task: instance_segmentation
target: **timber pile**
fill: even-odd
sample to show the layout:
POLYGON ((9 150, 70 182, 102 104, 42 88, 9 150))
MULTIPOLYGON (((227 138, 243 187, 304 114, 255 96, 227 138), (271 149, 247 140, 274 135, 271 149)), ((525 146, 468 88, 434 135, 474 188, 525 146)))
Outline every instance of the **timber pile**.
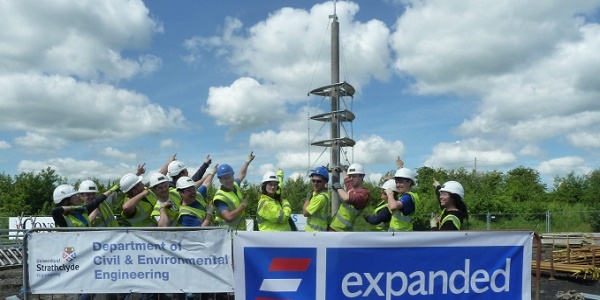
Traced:
POLYGON ((540 235, 543 245, 549 245, 561 247, 579 246, 588 245, 600 245, 600 233, 549 233, 540 235))
MULTIPOLYGON (((586 246, 578 248, 570 248, 558 250, 553 250, 550 258, 545 260, 540 263, 542 272, 550 274, 552 276, 557 273, 565 273, 577 278, 581 278, 587 280, 596 280, 600 279, 600 246, 593 245, 595 246, 586 246)), ((536 262, 532 261, 532 269, 535 270, 536 266, 536 262)))

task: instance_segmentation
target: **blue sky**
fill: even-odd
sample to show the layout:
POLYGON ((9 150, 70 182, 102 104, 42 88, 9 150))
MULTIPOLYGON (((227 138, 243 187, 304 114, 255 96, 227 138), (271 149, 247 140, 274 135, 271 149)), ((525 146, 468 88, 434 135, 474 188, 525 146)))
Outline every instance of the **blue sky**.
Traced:
MULTIPOLYGON (((308 141, 327 137, 328 129, 319 131, 321 124, 309 124, 308 116, 327 111, 330 103, 316 96, 307 97, 307 91, 330 83, 329 42, 333 2, 305 1, 121 1, 26 1, 0 1, 0 168, 12 175, 51 167, 72 182, 89 178, 116 179, 145 162, 149 173, 157 169, 173 154, 191 168, 197 168, 209 153, 215 163, 228 163, 237 171, 251 150, 256 156, 246 179, 257 183, 266 171, 282 168, 288 176, 305 175, 307 170, 329 161, 328 150, 321 156, 322 148, 308 148, 308 141)), ((349 133, 358 144, 341 157, 343 163, 359 162, 365 166, 369 179, 374 181, 393 168, 396 156, 401 156, 407 167, 459 168, 506 171, 521 165, 538 170, 549 187, 554 176, 584 175, 600 167, 600 76, 600 26, 598 16, 600 1, 545 1, 415 0, 393 1, 363 0, 350 2, 337 1, 336 10, 340 23, 341 49, 340 77, 358 90, 353 100, 345 100, 356 116, 349 133)))

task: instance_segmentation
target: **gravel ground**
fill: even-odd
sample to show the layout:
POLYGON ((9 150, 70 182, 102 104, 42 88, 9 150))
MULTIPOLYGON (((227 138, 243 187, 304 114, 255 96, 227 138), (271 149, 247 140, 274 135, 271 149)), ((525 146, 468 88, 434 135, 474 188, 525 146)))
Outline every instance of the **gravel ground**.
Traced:
MULTIPOLYGON (((554 281, 546 277, 542 277, 540 283, 540 300, 556 300, 556 294, 560 291, 566 292, 570 290, 590 294, 600 295, 600 286, 598 281, 591 281, 575 280, 566 276, 557 276, 554 281)), ((7 297, 15 295, 22 299, 20 292, 22 284, 22 268, 12 268, 10 269, 0 269, 0 300, 3 300, 7 297)), ((536 281, 534 276, 532 276, 532 299, 535 299, 535 293, 536 281)), ((50 299, 49 295, 40 296, 35 294, 31 299, 50 299)), ((61 295, 60 299, 76 299, 75 295, 70 295, 65 298, 61 295)))

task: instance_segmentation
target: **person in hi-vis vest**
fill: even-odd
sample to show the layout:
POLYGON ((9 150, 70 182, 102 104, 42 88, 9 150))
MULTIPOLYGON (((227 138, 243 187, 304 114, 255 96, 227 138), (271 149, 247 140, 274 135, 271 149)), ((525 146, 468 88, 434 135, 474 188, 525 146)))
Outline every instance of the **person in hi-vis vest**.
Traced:
POLYGON ((169 188, 168 178, 164 174, 157 172, 150 175, 149 186, 151 191, 147 197, 154 198, 156 199, 154 208, 150 216, 156 219, 158 227, 170 227, 177 226, 179 217, 179 208, 181 205, 181 196, 177 190, 169 188))
POLYGON ((396 187, 400 196, 399 198, 395 198, 395 192, 391 189, 386 189, 386 194, 388 198, 388 203, 389 207, 392 212, 392 216, 389 231, 413 231, 413 221, 412 217, 418 209, 420 201, 419 196, 415 193, 411 191, 413 186, 415 185, 415 179, 412 170, 404 167, 397 170, 394 176, 396 187))
POLYGON ((329 217, 331 203, 330 196, 327 189, 327 185, 329 180, 329 175, 328 170, 324 167, 320 166, 313 170, 310 175, 312 186, 312 191, 310 194, 310 198, 306 200, 303 206, 303 214, 307 219, 305 229, 306 232, 323 231, 328 231, 329 217))
POLYGON ((56 206, 52 211, 52 216, 56 227, 91 227, 91 222, 89 218, 89 213, 95 210, 102 202, 106 200, 107 196, 117 190, 120 186, 116 185, 104 193, 99 195, 92 201, 88 203, 83 203, 82 197, 79 197, 78 193, 73 186, 65 184, 57 186, 53 193, 53 199, 56 206))
POLYGON ((247 206, 247 198, 242 193, 240 186, 239 186, 246 176, 248 167, 255 157, 252 151, 238 173, 238 177, 234 179, 234 172, 231 166, 227 164, 220 165, 217 169, 217 177, 221 186, 216 192, 213 198, 213 204, 217 207, 218 211, 215 217, 220 226, 226 226, 236 230, 246 230, 245 215, 245 210, 247 206))
POLYGON ((338 209, 336 213, 333 217, 328 231, 353 231, 356 220, 362 213, 362 212, 367 205, 371 193, 363 187, 363 182, 365 174, 364 168, 359 163, 353 163, 348 168, 343 170, 344 185, 346 189, 338 182, 332 184, 334 192, 337 192, 341 201, 338 209))
POLYGON ((448 230, 459 230, 463 229, 465 220, 468 222, 468 210, 464 200, 464 188, 458 181, 449 181, 440 186, 438 181, 434 179, 433 185, 436 190, 436 194, 442 211, 439 217, 433 216, 430 221, 431 229, 443 231, 448 230))
POLYGON ((363 215, 366 222, 374 226, 374 231, 388 231, 391 218, 391 212, 389 208, 387 195, 386 192, 387 189, 391 189, 394 193, 394 198, 397 199, 398 195, 398 191, 394 179, 388 179, 381 187, 381 201, 379 202, 374 210, 372 215, 363 215))
POLYGON ((291 231, 289 220, 291 216, 291 207, 289 201, 282 198, 280 191, 282 184, 283 171, 281 169, 277 172, 282 176, 278 176, 275 172, 269 171, 264 174, 261 185, 261 193, 257 210, 257 217, 258 227, 260 231, 291 231))
MULTIPOLYGON (((112 206, 117 194, 116 192, 112 192, 105 201, 101 202, 98 208, 97 208, 88 215, 91 223, 91 227, 119 227, 119 223, 115 217, 112 206)), ((79 184, 78 191, 79 195, 85 203, 91 203, 98 196, 98 188, 95 182, 91 180, 84 180, 79 184)))
POLYGON ((156 197, 149 197, 150 191, 146 188, 142 182, 143 177, 132 173, 128 173, 123 176, 120 181, 121 189, 127 196, 123 203, 121 215, 127 220, 132 227, 156 227, 157 225, 155 218, 151 217, 156 201, 156 197))

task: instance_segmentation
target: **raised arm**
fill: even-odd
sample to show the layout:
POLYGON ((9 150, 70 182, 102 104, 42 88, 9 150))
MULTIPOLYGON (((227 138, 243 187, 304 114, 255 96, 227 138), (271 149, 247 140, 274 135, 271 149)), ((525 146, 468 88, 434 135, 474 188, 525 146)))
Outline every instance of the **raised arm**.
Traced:
POLYGON ((158 172, 164 175, 167 175, 168 171, 168 167, 170 163, 176 160, 176 158, 177 152, 170 157, 169 158, 167 162, 160 168, 158 172))
POLYGON ((248 156, 247 160, 246 161, 238 173, 238 174, 237 178, 241 181, 243 181, 245 178, 247 173, 247 169, 249 165, 255 157, 252 150, 248 156))

